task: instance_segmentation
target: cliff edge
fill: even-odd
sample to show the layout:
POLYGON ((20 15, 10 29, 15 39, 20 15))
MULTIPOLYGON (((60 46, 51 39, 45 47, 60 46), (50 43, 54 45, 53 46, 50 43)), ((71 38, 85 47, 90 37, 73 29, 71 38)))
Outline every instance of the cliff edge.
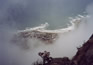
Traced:
POLYGON ((78 50, 76 54, 73 58, 72 61, 78 65, 93 65, 93 34, 88 41, 84 43, 82 47, 80 48, 78 48, 78 50))
MULTIPOLYGON (((50 62, 44 65, 93 65, 93 34, 86 43, 85 41, 85 43, 81 46, 83 47, 77 48, 78 50, 75 56, 71 59, 67 58, 69 57, 57 58, 52 58, 51 62, 50 62)), ((38 63, 36 64, 33 65, 43 65, 38 63)))

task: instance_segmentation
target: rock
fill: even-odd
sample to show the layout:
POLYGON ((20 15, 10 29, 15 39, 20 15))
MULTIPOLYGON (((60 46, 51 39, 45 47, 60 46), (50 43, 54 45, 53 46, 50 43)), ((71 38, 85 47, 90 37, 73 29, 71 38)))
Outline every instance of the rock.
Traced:
POLYGON ((74 63, 75 61, 77 65, 93 65, 93 35, 92 35, 89 40, 85 43, 83 45, 77 52, 75 56, 74 56, 72 60, 74 63))
MULTIPOLYGON (((67 57, 59 58, 53 58, 51 62, 45 65, 93 65, 93 35, 92 35, 89 40, 82 45, 82 47, 78 48, 78 50, 76 54, 71 60, 67 57)), ((38 63, 37 65, 39 65, 38 63)))

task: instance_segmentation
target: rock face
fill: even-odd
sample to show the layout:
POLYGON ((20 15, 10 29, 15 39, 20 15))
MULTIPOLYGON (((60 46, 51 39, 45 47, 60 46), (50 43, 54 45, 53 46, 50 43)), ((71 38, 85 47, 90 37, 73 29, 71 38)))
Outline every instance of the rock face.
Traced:
POLYGON ((53 58, 53 60, 48 64, 46 65, 69 65, 70 63, 70 61, 68 57, 63 57, 65 58, 53 58))
POLYGON ((80 65, 93 65, 93 35, 92 35, 89 40, 85 43, 84 43, 82 47, 78 49, 78 51, 75 56, 74 56, 72 60, 75 64, 80 65))
MULTIPOLYGON (((82 45, 82 47, 78 48, 78 50, 76 54, 71 60, 67 57, 61 58, 53 58, 51 62, 45 65, 93 65, 93 35, 92 35, 89 40, 82 45)), ((38 65, 43 65, 41 64, 35 64, 38 65)))

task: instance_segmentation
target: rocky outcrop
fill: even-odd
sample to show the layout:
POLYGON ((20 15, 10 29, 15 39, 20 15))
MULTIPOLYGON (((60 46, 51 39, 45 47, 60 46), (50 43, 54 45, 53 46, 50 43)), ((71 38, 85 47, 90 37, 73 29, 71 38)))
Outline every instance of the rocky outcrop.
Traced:
POLYGON ((63 57, 65 58, 53 58, 53 60, 48 64, 46 65, 69 65, 70 63, 70 61, 68 57, 63 57))
MULTIPOLYGON (((76 54, 71 60, 67 57, 61 58, 53 58, 51 62, 45 65, 93 65, 93 35, 92 35, 89 40, 82 45, 82 47, 78 48, 78 50, 76 54)), ((41 64, 37 64, 35 65, 39 65, 41 64)))
POLYGON ((92 35, 89 40, 85 43, 84 43, 82 47, 78 49, 78 51, 75 56, 74 56, 72 60, 75 64, 80 65, 93 65, 93 35, 92 35))

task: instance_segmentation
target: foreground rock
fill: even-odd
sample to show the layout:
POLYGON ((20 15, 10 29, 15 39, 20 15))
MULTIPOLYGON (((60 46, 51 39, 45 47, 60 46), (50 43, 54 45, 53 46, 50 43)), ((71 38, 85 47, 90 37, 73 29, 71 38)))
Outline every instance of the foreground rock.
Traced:
POLYGON ((81 48, 78 49, 78 51, 72 60, 74 62, 78 65, 93 65, 93 35, 92 35, 89 40, 85 43, 84 44, 81 48))
MULTIPOLYGON (((89 40, 82 45, 82 47, 78 48, 78 50, 76 54, 73 58, 74 59, 68 60, 70 59, 66 57, 62 58, 53 58, 51 62, 44 65, 93 65, 93 35, 92 35, 89 40)), ((39 63, 35 64, 33 65, 43 65, 41 64, 37 64, 39 63)))

